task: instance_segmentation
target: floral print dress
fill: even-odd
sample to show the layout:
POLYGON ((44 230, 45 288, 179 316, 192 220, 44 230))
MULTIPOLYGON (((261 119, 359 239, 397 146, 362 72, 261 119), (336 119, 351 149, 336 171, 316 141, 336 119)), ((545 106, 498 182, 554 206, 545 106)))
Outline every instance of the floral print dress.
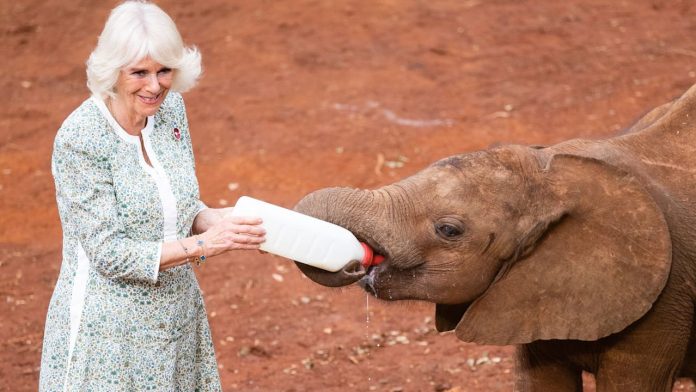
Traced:
POLYGON ((180 94, 171 92, 156 114, 149 118, 141 138, 126 133, 109 113, 103 101, 95 97, 88 99, 68 117, 59 130, 55 140, 52 167, 63 232, 63 259, 59 277, 50 303, 46 322, 40 374, 40 391, 217 391, 221 389, 210 331, 200 289, 190 264, 159 271, 159 261, 163 242, 188 236, 195 217, 205 206, 200 202, 193 155, 183 99, 180 94), (143 159, 143 144, 151 165, 143 159))

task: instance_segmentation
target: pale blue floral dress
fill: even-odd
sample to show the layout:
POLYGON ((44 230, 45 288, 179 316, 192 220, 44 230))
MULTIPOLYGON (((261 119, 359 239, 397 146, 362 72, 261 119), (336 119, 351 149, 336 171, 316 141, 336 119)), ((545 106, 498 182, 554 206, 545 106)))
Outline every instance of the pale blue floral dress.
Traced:
POLYGON ((125 132, 112 117, 101 100, 94 97, 87 100, 68 117, 59 130, 55 140, 52 167, 63 231, 63 259, 59 277, 50 303, 45 329, 39 391, 217 391, 221 389, 209 327, 200 289, 190 264, 158 272, 162 242, 188 236, 195 215, 205 206, 200 202, 191 143, 183 101, 180 94, 170 93, 156 114, 148 119, 146 128, 142 130, 144 145, 152 167, 144 161, 139 138, 125 132))

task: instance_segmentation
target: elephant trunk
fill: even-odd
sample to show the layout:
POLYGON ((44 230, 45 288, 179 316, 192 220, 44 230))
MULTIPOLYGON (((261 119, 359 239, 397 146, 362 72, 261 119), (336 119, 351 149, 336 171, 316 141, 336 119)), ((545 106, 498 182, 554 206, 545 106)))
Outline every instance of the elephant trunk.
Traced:
MULTIPOLYGON (((294 208, 298 212, 345 227, 359 237, 361 233, 365 233, 370 220, 365 217, 375 216, 375 191, 360 190, 349 188, 327 188, 312 193, 304 197, 294 208)), ((301 263, 295 263, 305 275, 315 282, 325 286, 336 287, 352 284, 362 278, 367 272, 358 259, 349 263, 339 271, 331 272, 301 263)))

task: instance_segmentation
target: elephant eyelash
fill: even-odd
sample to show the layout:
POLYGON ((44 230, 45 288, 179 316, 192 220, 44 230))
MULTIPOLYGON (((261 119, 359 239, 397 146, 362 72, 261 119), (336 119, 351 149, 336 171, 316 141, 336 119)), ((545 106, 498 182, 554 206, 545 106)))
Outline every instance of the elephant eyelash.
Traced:
POLYGON ((458 225, 450 223, 436 223, 434 227, 436 233, 442 238, 449 241, 453 241, 464 234, 464 229, 458 225))

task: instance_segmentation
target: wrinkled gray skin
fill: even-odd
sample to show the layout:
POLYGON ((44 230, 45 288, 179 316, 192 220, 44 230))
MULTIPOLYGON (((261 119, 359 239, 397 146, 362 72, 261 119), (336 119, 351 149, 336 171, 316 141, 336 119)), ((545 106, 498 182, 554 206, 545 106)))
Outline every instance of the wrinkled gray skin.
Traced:
POLYGON ((696 368, 693 320, 696 283, 696 87, 680 98, 651 111, 626 133, 607 140, 573 140, 546 148, 508 146, 446 158, 402 181, 372 191, 341 188, 322 189, 307 196, 295 207, 298 211, 342 225, 373 246, 387 260, 366 270, 356 262, 335 274, 299 264, 302 271, 314 281, 327 286, 341 286, 358 282, 365 290, 384 300, 416 299, 436 303, 436 325, 439 331, 453 330, 461 340, 483 344, 516 345, 516 391, 582 391, 581 370, 595 373, 598 391, 670 391, 677 376, 695 377, 696 368))

